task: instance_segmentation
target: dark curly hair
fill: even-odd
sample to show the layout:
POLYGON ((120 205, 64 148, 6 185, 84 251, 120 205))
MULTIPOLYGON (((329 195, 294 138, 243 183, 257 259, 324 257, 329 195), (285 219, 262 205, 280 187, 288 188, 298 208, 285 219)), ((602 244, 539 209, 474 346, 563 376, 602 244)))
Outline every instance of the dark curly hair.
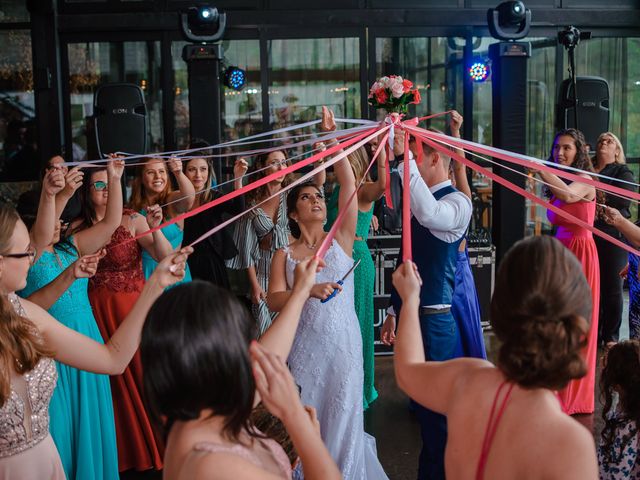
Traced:
POLYGON ((581 351, 585 345, 592 311, 592 295, 581 265, 573 253, 552 236, 528 237, 516 243, 504 257, 497 276, 495 290, 491 303, 491 324, 501 344, 497 364, 506 378, 526 388, 538 388, 561 389, 571 380, 585 376, 587 368, 581 351))
POLYGON ((287 202, 287 212, 289 227, 292 236, 297 239, 300 238, 301 232, 297 222, 290 217, 290 213, 296 211, 296 204, 302 190, 309 187, 315 188, 318 192, 323 193, 321 188, 319 187, 311 181, 307 181, 299 184, 290 189, 287 195, 286 204, 287 202))
POLYGON ((601 392, 604 402, 602 417, 604 421, 604 427, 601 434, 603 442, 603 453, 607 462, 615 464, 620 463, 621 456, 633 438, 638 435, 638 429, 640 425, 640 341, 633 339, 618 343, 611 348, 607 354, 604 366, 601 374, 600 383, 601 392), (635 421, 636 426, 635 431, 631 431, 629 435, 622 438, 622 445, 616 453, 613 448, 617 429, 630 421, 635 421), (614 392, 618 392, 620 404, 619 408, 621 415, 609 415, 613 405, 614 392))

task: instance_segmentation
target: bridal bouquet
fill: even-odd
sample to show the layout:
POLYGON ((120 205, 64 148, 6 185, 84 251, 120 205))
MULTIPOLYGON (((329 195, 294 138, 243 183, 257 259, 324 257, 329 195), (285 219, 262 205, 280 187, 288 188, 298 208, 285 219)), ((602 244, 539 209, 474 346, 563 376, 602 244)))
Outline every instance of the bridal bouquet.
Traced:
POLYGON ((374 107, 385 109, 389 113, 393 113, 406 114, 410 104, 419 104, 421 100, 420 92, 413 88, 413 83, 407 79, 403 79, 401 76, 391 75, 382 77, 373 84, 370 90, 368 98, 368 103, 374 107))

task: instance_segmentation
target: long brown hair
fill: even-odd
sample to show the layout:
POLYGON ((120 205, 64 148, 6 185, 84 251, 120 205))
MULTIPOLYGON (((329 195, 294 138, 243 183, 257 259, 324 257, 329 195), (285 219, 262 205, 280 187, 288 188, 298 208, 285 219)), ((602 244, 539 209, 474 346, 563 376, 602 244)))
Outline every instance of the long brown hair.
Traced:
POLYGON ((204 148, 210 146, 207 142, 201 139, 194 139, 188 146, 188 150, 199 149, 198 152, 191 153, 192 158, 183 161, 182 163, 185 174, 189 164, 192 160, 197 160, 196 155, 200 154, 207 165, 208 169, 207 177, 203 193, 196 192, 194 206, 194 208, 209 202, 213 200, 216 195, 216 191, 211 186, 217 181, 215 171, 211 160, 212 150, 204 148))
POLYGON ((584 376, 588 370, 581 350, 585 347, 592 311, 592 293, 584 275, 581 265, 572 252, 551 236, 527 237, 516 243, 507 253, 502 261, 496 280, 495 290, 491 303, 491 323, 498 339, 502 342, 499 352, 497 365, 507 379, 526 388, 561 389, 571 380, 584 376))
MULTIPOLYGON (((11 376, 12 370, 21 375, 33 369, 41 358, 54 356, 43 343, 42 338, 38 333, 37 327, 29 320, 19 315, 5 294, 0 294, 0 407, 4 406, 11 393, 11 376)), ((3 202, 0 206, 0 255, 9 249, 12 236, 19 218, 14 208, 3 202)))
POLYGON ((364 177, 364 181, 367 182, 372 181, 369 172, 366 173, 366 178, 364 174, 370 162, 370 158, 367 150, 364 146, 357 149, 353 152, 347 157, 356 180, 357 185, 362 179, 364 177))
POLYGON ((132 184, 132 191, 129 203, 130 208, 136 211, 140 211, 149 206, 142 183, 142 179, 145 166, 149 163, 162 163, 165 167, 167 177, 165 186, 156 202, 161 205, 166 204, 169 194, 173 192, 169 169, 162 158, 148 157, 142 165, 136 166, 134 178, 132 184))
MULTIPOLYGON (((285 160, 288 164, 288 156, 285 150, 281 149, 263 153, 258 156, 248 174, 249 176, 251 173, 265 168, 269 155, 278 151, 284 154, 285 160)), ((250 203, 256 203, 268 197, 268 186, 265 184, 247 193, 248 198, 250 203)), ((266 170, 262 170, 257 176, 253 176, 251 181, 255 181, 266 176, 267 176, 266 170)), ((284 187, 288 185, 291 181, 291 175, 286 175, 281 185, 284 187)))

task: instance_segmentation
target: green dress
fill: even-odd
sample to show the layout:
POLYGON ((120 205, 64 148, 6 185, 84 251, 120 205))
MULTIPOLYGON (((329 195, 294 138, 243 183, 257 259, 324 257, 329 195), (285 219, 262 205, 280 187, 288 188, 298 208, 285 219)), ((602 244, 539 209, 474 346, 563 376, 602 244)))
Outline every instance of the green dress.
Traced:
MULTIPOLYGON (((373 213, 373 204, 367 212, 358 211, 358 216, 355 236, 362 240, 354 240, 353 255, 354 262, 362 260, 354 272, 354 298, 355 308, 359 321, 362 339, 364 374, 363 397, 363 405, 365 410, 379 396, 374 386, 374 304, 373 297, 375 277, 375 266, 369 249, 366 242, 373 213)), ((329 230, 337 217, 338 213, 339 186, 335 186, 327 205, 327 223, 324 230, 329 230)))

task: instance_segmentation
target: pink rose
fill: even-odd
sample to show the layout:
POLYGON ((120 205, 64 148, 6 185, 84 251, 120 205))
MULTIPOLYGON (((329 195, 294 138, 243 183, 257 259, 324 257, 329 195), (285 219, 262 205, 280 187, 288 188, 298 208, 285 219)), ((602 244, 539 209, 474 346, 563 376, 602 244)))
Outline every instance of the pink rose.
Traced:
POLYGON ((391 88, 392 94, 394 98, 398 98, 402 97, 405 92, 404 88, 402 84, 403 83, 395 83, 391 88))

